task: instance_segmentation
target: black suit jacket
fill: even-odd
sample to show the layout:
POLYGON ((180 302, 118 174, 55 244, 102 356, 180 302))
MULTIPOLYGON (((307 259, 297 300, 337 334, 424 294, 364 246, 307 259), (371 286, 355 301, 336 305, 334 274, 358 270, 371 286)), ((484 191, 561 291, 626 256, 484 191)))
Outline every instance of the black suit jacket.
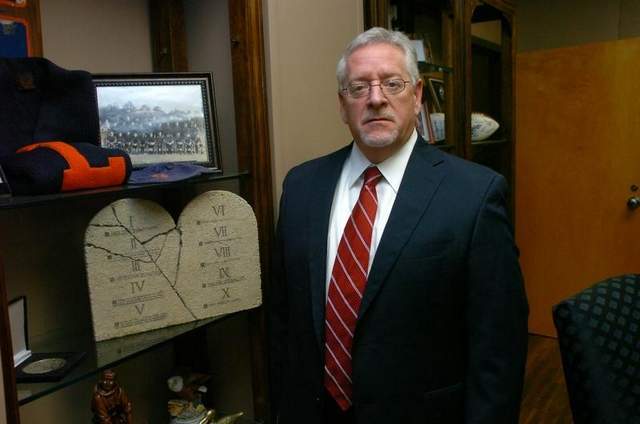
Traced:
MULTIPOLYGON (((511 227, 505 208, 506 185, 503 177, 488 169, 444 153, 419 138, 410 159, 372 265, 359 313, 353 344, 353 405, 357 424, 394 423, 517 423, 526 354, 528 308, 511 227)), ((277 233, 273 283, 269 301, 273 404, 279 423, 321 423, 323 414, 323 345, 326 267, 326 242, 333 195, 344 162, 351 151, 349 147, 291 169, 284 182, 277 233)))

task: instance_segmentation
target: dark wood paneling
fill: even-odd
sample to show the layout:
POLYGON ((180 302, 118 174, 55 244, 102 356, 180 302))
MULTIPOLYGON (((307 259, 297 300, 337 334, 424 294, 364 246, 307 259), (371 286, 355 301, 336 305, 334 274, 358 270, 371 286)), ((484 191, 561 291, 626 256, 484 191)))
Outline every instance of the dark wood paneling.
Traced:
MULTIPOLYGON (((249 170, 251 177, 242 181, 241 190, 254 209, 258 222, 264 299, 269 297, 270 253, 274 238, 274 219, 270 144, 269 139, 267 103, 264 66, 265 62, 261 0, 229 0, 232 65, 234 77, 234 95, 236 122, 236 137, 239 169, 249 170)), ((259 308, 250 312, 250 329, 252 338, 253 382, 255 415, 257 419, 265 420, 269 416, 268 405, 267 358, 264 308, 259 308)))
POLYGON ((374 27, 379 27, 388 28, 389 0, 364 0, 363 2, 365 14, 364 21, 365 30, 374 27))
POLYGON ((184 18, 184 10, 182 0, 149 0, 148 6, 150 25, 152 46, 153 72, 183 72, 189 70, 187 55, 186 38, 184 18))

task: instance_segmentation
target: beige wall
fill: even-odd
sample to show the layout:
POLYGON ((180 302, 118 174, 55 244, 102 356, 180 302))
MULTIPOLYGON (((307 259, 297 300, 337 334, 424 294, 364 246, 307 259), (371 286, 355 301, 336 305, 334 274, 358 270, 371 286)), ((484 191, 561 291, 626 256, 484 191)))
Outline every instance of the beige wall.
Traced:
POLYGON ((149 34, 149 21, 147 15, 148 0, 40 0, 42 28, 43 48, 44 56, 60 66, 70 69, 81 69, 96 73, 125 72, 148 72, 152 70, 151 46, 149 34))
POLYGON ((347 128, 343 125, 338 112, 337 89, 335 74, 336 63, 346 44, 363 29, 363 8, 361 0, 301 0, 295 1, 265 0, 265 38, 267 62, 267 84, 269 92, 270 125, 272 145, 274 190, 277 204, 281 191, 281 184, 288 170, 301 162, 330 152, 350 142, 351 138, 347 128))

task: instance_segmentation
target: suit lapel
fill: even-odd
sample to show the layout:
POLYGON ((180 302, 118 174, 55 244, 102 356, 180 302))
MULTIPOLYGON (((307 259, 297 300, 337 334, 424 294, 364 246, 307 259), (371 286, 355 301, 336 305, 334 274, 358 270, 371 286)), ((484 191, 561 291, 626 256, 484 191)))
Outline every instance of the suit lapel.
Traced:
POLYGON ((315 191, 315 195, 310 196, 309 213, 309 219, 308 224, 310 228, 309 247, 309 273, 313 321, 315 333, 320 348, 323 342, 324 320, 326 297, 326 276, 327 236, 329 228, 329 222, 335 188, 339 179, 343 165, 351 150, 351 144, 330 156, 318 166, 317 172, 313 180, 313 186, 308 188, 315 191))
POLYGON ((428 144, 419 137, 409 160, 387 224, 384 230, 374 258, 358 315, 359 323, 382 286, 399 255, 430 202, 445 174, 445 166, 439 166, 444 160, 443 153, 428 144))

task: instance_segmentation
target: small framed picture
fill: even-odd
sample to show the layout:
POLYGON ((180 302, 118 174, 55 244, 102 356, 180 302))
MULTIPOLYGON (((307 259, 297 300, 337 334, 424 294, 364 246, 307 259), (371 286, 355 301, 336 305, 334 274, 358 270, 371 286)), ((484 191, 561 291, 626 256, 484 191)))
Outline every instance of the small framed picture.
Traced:
POLYGON ((16 17, 4 15, 0 12, 0 57, 7 57, 12 58, 27 57, 32 53, 29 41, 30 27, 28 21, 24 19, 16 17))
POLYGON ((428 133, 426 130, 426 115, 424 111, 424 107, 422 107, 416 118, 416 129, 419 135, 428 141, 428 133))
POLYGON ((434 57, 429 34, 424 32, 419 32, 407 34, 410 36, 415 52, 416 50, 417 58, 418 62, 434 63, 434 57))
POLYGON ((411 41, 417 57, 417 61, 420 62, 433 63, 433 57, 430 43, 427 37, 424 39, 412 39, 411 41))
POLYGON ((85 352, 62 352, 50 353, 32 352, 29 347, 26 297, 22 296, 9 302, 8 309, 16 378, 16 382, 23 383, 51 382, 60 380, 72 370, 81 360, 84 356, 85 352))
POLYGON ((7 179, 1 166, 0 167, 0 197, 5 197, 11 195, 11 190, 7 179))
POLYGON ((444 84, 443 80, 435 78, 427 78, 427 83, 431 99, 431 103, 433 106, 434 112, 445 112, 445 99, 446 101, 444 84))
POLYGON ((424 139, 430 143, 432 143, 431 133, 429 129, 429 118, 427 114, 425 105, 423 104, 417 116, 417 131, 424 139))
POLYGON ((134 169, 157 164, 192 163, 208 167, 215 171, 221 171, 213 79, 211 73, 152 73, 150 74, 127 74, 93 75, 96 88, 100 123, 100 138, 102 147, 122 149, 130 155, 134 169))
POLYGON ((8 312, 11 334, 12 346, 14 357, 14 367, 17 367, 31 356, 31 352, 28 345, 26 298, 24 295, 9 302, 8 308, 8 312))
POLYGON ((434 63, 434 56, 432 47, 430 42, 428 38, 425 41, 425 52, 426 62, 429 63, 434 63))
POLYGON ((413 46, 413 48, 416 53, 416 57, 418 62, 426 62, 425 51, 425 47, 424 43, 422 39, 412 39, 411 42, 413 46))

